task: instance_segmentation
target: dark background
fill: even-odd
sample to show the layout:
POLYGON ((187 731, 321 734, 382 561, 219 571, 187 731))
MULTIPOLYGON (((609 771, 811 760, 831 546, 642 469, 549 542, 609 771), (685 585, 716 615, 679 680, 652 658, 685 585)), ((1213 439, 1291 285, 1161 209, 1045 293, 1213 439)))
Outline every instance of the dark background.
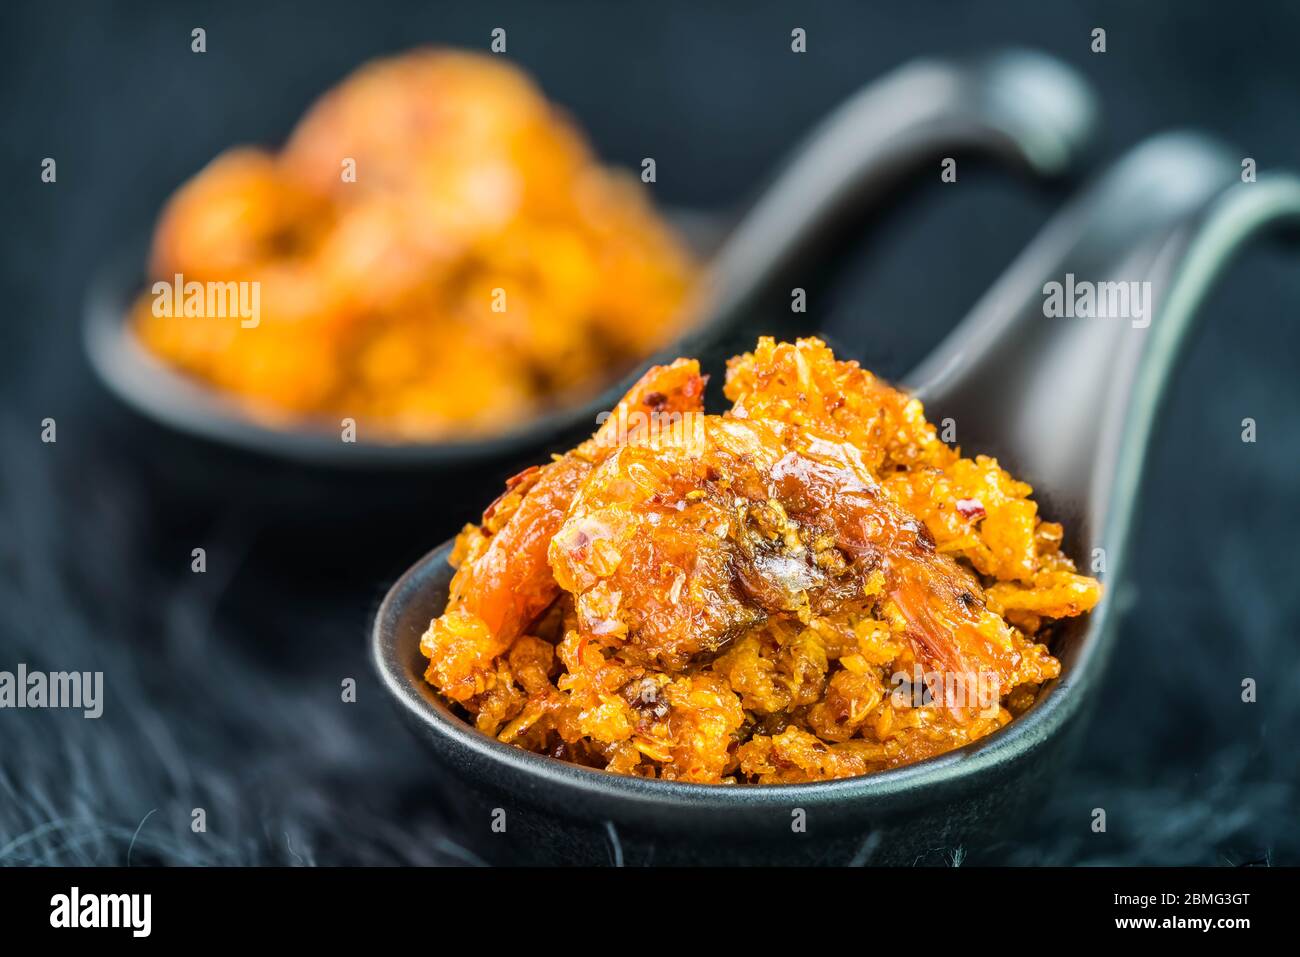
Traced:
MULTIPOLYGON (((1222 135, 1265 168, 1300 165, 1300 7, 1286 3, 1101 3, 645 4, 127 3, 5 4, 0 32, 4 319, 0 323, 0 668, 105 670, 106 712, 98 722, 55 711, 0 711, 0 863, 450 863, 474 859, 447 817, 447 788, 390 712, 366 660, 365 625, 389 581, 423 551, 446 538, 488 492, 447 479, 414 511, 361 523, 325 512, 306 531, 246 507, 238 495, 197 494, 158 474, 168 441, 114 405, 93 381, 80 349, 79 324, 85 285, 103 259, 145 233, 165 196, 219 151, 238 142, 278 143, 311 100, 365 59, 434 41, 485 49, 493 26, 508 28, 509 54, 582 123, 602 157, 629 167, 655 155, 662 204, 730 211, 755 191, 784 151, 830 107, 865 81, 913 56, 1020 44, 1046 50, 1077 66, 1097 87, 1106 112, 1102 161, 1156 130, 1195 125, 1222 135), (791 27, 808 30, 808 54, 789 53, 791 27), (208 574, 190 574, 190 549, 208 549, 208 574), (1093 26, 1108 29, 1108 53, 1088 51, 1093 26), (208 53, 190 53, 190 29, 207 28, 208 53), (40 183, 40 160, 57 158, 58 184, 40 183), (342 705, 338 683, 356 677, 360 700, 342 705), (57 418, 58 443, 40 443, 40 420, 57 418), (207 810, 208 833, 190 832, 192 808, 207 810)), ((1294 254, 1258 246, 1236 266, 1206 306, 1203 329, 1175 380, 1150 459, 1125 598, 1132 603, 1082 755, 1035 812, 1010 825, 1006 843, 934 849, 930 863, 1296 863, 1300 855, 1300 609, 1295 582, 1297 423, 1300 281, 1294 254), (1257 445, 1239 441, 1244 416, 1259 421, 1257 445), (1257 679, 1259 702, 1240 702, 1242 677, 1257 679), (1107 809, 1108 833, 1090 831, 1094 807, 1107 809)), ((810 320, 883 375, 900 376, 953 324, 1049 216, 1063 196, 992 173, 912 196, 851 249, 836 276, 810 278, 810 320)))

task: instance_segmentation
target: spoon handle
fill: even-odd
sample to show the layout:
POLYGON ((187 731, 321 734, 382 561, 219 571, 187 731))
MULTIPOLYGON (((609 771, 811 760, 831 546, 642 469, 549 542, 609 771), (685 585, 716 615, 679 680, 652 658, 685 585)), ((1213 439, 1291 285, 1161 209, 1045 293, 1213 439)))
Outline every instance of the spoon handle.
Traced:
POLYGON ((717 253, 703 287, 698 311, 708 318, 696 328, 702 338, 750 308, 774 277, 795 261, 811 253, 828 227, 874 200, 884 200, 890 187, 931 159, 939 176, 939 159, 954 154, 987 154, 1046 178, 1067 172, 1085 151, 1096 128, 1097 109, 1090 89, 1070 67, 1041 54, 1013 49, 967 61, 925 59, 911 62, 860 90, 825 119, 795 151, 717 253))
POLYGON ((1153 421, 1170 375, 1208 290, 1248 240, 1269 227, 1300 224, 1300 180, 1288 174, 1263 175, 1257 182, 1242 182, 1240 157, 1213 140, 1196 134, 1174 133, 1152 138, 1131 151, 1046 227, 952 333, 906 380, 932 417, 953 416, 958 442, 969 450, 997 455, 1017 474, 1031 482, 1080 533, 1082 541, 1109 545, 1112 576, 1126 535, 1153 421))
POLYGON ((1255 183, 1235 182, 1205 204, 1201 212, 1173 234, 1163 249, 1153 275, 1153 285, 1164 290, 1157 317, 1122 402, 1113 394, 1100 429, 1114 438, 1100 446, 1092 477, 1092 521, 1117 552, 1125 544, 1151 435, 1169 380, 1196 325, 1201 306, 1223 273, 1250 242, 1262 234, 1273 233, 1300 241, 1300 177, 1288 171, 1262 174, 1255 183))

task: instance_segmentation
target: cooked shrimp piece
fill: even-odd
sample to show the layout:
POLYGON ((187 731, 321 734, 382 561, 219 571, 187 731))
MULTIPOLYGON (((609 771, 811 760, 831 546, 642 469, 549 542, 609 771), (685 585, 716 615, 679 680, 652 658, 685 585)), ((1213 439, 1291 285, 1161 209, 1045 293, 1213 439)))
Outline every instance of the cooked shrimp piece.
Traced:
POLYGON ((481 693, 492 676, 491 665, 561 592, 550 571, 548 551, 580 484, 600 461, 619 447, 619 443, 638 433, 660 417, 701 412, 705 381, 695 360, 678 360, 670 365, 653 367, 632 387, 589 441, 544 466, 532 466, 509 480, 506 491, 486 509, 480 526, 468 526, 461 534, 452 558, 459 564, 451 584, 446 612, 433 621, 420 642, 423 653, 431 659, 426 678, 451 698, 462 701, 481 693))
POLYGON ((310 247, 324 227, 325 207, 315 196, 297 187, 272 154, 256 148, 239 148, 224 152, 175 194, 161 214, 153 242, 150 269, 152 275, 170 280, 177 272, 189 279, 248 279, 246 272, 272 258, 290 258, 310 247))
POLYGON ((550 561, 560 586, 574 593, 580 626, 592 635, 617 637, 627 658, 675 672, 699 655, 711 653, 773 614, 825 613, 864 592, 876 575, 920 658, 946 675, 991 679, 993 702, 1012 682, 1020 654, 1005 623, 984 608, 979 582, 952 559, 937 552, 925 526, 886 497, 851 444, 831 442, 783 424, 710 416, 704 419, 702 446, 675 434, 619 449, 582 481, 565 522, 550 542, 550 561))
POLYGON ((323 96, 302 117, 284 149, 284 162, 303 183, 320 192, 344 196, 395 195, 417 205, 437 234, 448 230, 464 238, 498 230, 530 203, 548 209, 570 201, 567 192, 554 187, 575 177, 592 158, 581 136, 531 79, 501 58, 451 50, 421 49, 365 64, 323 96), (356 161, 355 182, 340 178, 340 163, 346 157, 356 161))

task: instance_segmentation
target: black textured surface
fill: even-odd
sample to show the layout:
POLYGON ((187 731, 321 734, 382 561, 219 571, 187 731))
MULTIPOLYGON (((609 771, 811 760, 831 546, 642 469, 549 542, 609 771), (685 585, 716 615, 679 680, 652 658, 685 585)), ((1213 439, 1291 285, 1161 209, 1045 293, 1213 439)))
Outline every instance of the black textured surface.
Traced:
MULTIPOLYGON (((1199 124, 1237 143, 1264 168, 1300 164, 1299 10, 1280 4, 871 4, 640 7, 616 12, 604 4, 395 5, 328 2, 309 5, 7 4, 0 32, 5 180, 0 435, 0 666, 105 671, 106 711, 97 722, 54 711, 0 711, 0 862, 378 863, 466 861, 465 839, 447 813, 447 786, 390 711, 366 663, 365 625, 386 584, 487 498, 483 482, 444 477, 425 507, 369 516, 353 502, 315 508, 306 524, 262 511, 211 479, 202 495, 167 439, 112 406, 90 379, 77 338, 81 294, 93 268, 116 246, 146 229, 164 196, 219 150, 238 141, 276 142, 315 95, 366 57, 434 40, 483 47, 492 26, 508 27, 511 54, 582 121, 603 156, 628 165, 655 155, 664 203, 723 209, 751 193, 787 145, 855 86, 913 55, 1016 43, 1040 47, 1078 66, 1096 83, 1107 111, 1107 157, 1150 131, 1199 124), (808 29, 809 54, 788 53, 790 27, 808 29), (1092 26, 1108 29, 1109 53, 1087 51, 1092 26), (208 54, 189 53, 191 27, 208 29, 208 54), (190 549, 208 548, 208 574, 190 574, 190 549), (42 157, 58 158, 58 184, 39 183, 42 157), (58 444, 40 443, 40 419, 57 418, 58 444), (340 680, 357 678, 358 703, 340 703, 340 680), (194 807, 207 809, 207 834, 189 830, 194 807)), ((1204 329, 1177 379, 1153 449, 1131 567, 1132 608, 1081 757, 1003 844, 935 847, 932 862, 1230 863, 1300 859, 1300 601, 1295 584, 1297 422, 1300 282, 1295 256, 1258 248, 1239 265, 1208 304, 1204 329), (1244 446, 1239 422, 1257 419, 1260 441, 1244 446), (1240 702, 1242 678, 1258 680, 1259 702, 1240 702), (1089 829, 1094 807, 1107 809, 1108 833, 1089 829)), ((933 189, 892 213, 835 276, 809 277, 811 320, 885 375, 900 375, 952 324, 1049 215, 1058 197, 973 175, 957 188, 933 189)), ((292 490, 293 473, 256 472, 252 481, 292 490)))

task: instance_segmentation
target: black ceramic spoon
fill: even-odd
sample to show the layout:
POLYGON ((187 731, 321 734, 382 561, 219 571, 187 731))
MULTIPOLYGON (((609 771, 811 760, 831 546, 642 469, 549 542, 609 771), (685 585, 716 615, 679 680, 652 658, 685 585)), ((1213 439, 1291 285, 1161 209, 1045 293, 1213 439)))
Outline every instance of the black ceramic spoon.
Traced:
POLYGON ((447 544, 427 556, 394 585, 377 614, 371 649, 381 679, 409 724, 430 746, 452 792, 464 795, 464 840, 487 859, 506 861, 661 863, 911 863, 928 853, 980 839, 1008 826, 1037 789, 1048 784, 1078 735, 1115 630, 1114 594, 1124 574, 1124 548, 1149 435, 1164 387, 1206 291, 1246 241, 1268 226, 1300 227, 1300 179, 1289 175, 1262 176, 1256 184, 1239 182, 1239 158, 1198 135, 1176 134, 1156 138, 1133 150, 1046 228, 963 322, 909 380, 936 416, 953 416, 966 454, 992 450, 1014 474, 1033 480, 1045 515, 1066 521, 1068 550, 1088 570, 1094 549, 1105 549, 1107 596, 1091 615, 1064 625, 1054 643, 1064 671, 1022 718, 975 744, 916 765, 864 777, 801 785, 710 786, 623 777, 528 753, 479 734, 450 711, 423 680, 419 636, 444 606, 450 574, 447 544), (1044 285, 1070 274, 1087 282, 1151 282, 1150 324, 1141 329, 1125 318, 1047 318, 1044 285))
MULTIPOLYGON (((967 62, 924 60, 911 63, 862 89, 827 118, 797 150, 716 253, 693 300, 692 332, 661 355, 698 354, 734 326, 777 274, 797 260, 816 251, 829 225, 882 200, 903 177, 927 169, 937 178, 939 167, 926 165, 942 156, 986 155, 1025 168, 1041 178, 1057 176, 1071 168, 1092 138, 1097 114, 1090 91, 1073 71, 1048 57, 1013 50, 967 62)), ((230 400, 167 367, 144 350, 124 324, 130 302, 138 290, 139 253, 110 268, 89 292, 83 337, 91 364, 108 389, 135 411, 182 434, 248 453, 330 469, 399 470, 459 466, 500 460, 562 443, 575 430, 588 430, 596 414, 617 401, 631 378, 614 382, 589 401, 540 415, 507 434, 484 439, 430 443, 387 443, 371 439, 362 421, 356 443, 341 443, 336 420, 280 429, 253 421, 230 400)))

